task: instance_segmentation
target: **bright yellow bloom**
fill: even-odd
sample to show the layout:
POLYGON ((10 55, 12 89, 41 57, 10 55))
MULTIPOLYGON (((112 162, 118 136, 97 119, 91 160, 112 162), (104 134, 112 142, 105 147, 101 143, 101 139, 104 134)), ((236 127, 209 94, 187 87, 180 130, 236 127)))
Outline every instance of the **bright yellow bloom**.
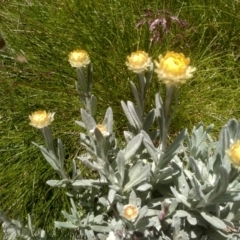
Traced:
POLYGON ((240 168, 240 140, 237 140, 235 143, 231 144, 228 150, 227 149, 227 153, 229 157, 229 159, 232 165, 236 168, 240 168))
POLYGON ((110 135, 109 131, 108 133, 105 126, 101 124, 99 124, 97 125, 96 126, 94 129, 90 130, 90 133, 93 134, 96 127, 97 128, 99 129, 97 130, 101 130, 100 131, 104 137, 106 137, 110 135))
POLYGON ((82 50, 75 50, 69 53, 69 61, 71 66, 74 67, 78 68, 83 67, 89 64, 90 63, 90 59, 88 53, 86 51, 82 50))
POLYGON ((56 113, 48 113, 45 111, 40 110, 36 111, 30 115, 29 114, 30 123, 33 127, 38 128, 40 129, 45 127, 51 124, 51 123, 54 119, 54 114, 56 113))
POLYGON ((127 65, 128 69, 136 73, 138 73, 142 72, 147 69, 150 65, 151 63, 151 59, 146 52, 142 51, 139 51, 131 53, 131 55, 127 57, 127 62, 125 64, 127 65))
POLYGON ((186 82, 186 80, 193 77, 193 73, 196 69, 195 67, 189 66, 190 62, 190 59, 185 57, 183 53, 176 53, 172 51, 168 51, 165 56, 159 55, 159 62, 155 61, 156 68, 155 71, 158 75, 159 80, 161 80, 164 84, 169 85, 178 85, 186 82))
POLYGON ((137 207, 131 204, 127 204, 129 205, 125 205, 123 208, 123 215, 126 219, 130 221, 134 221, 138 215, 139 213, 139 211, 137 207))

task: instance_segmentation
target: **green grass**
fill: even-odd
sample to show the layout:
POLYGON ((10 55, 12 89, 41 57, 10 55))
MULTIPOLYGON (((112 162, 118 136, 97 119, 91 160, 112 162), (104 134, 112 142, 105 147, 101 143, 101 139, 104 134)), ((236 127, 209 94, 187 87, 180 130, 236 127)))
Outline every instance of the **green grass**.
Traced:
MULTIPOLYGON (((137 49, 145 50, 156 59, 159 54, 171 50, 184 52, 198 69, 194 77, 180 88, 180 105, 172 124, 171 133, 175 133, 186 127, 190 129, 200 121, 208 125, 212 123, 216 124, 215 138, 221 126, 231 117, 238 118, 240 102, 238 95, 240 74, 239 60, 240 18, 239 13, 240 5, 239 1, 208 1, 192 0, 178 1, 122 0, 118 1, 108 0, 101 1, 97 0, 64 0, 60 1, 52 0, 38 1, 13 0, 0 3, 0 28, 8 46, 8 52, 0 51, 0 157, 0 208, 7 211, 12 218, 26 218, 27 213, 32 213, 35 225, 49 229, 54 220, 61 219, 61 210, 69 208, 68 200, 61 190, 52 189, 45 184, 46 180, 58 178, 31 142, 42 142, 38 132, 29 125, 28 115, 38 109, 46 109, 57 113, 52 126, 55 136, 62 138, 66 148, 67 168, 72 159, 82 150, 79 143, 79 127, 73 122, 79 118, 80 103, 74 85, 76 74, 67 61, 69 52, 77 48, 82 48, 89 53, 94 66, 94 80, 93 93, 98 97, 99 103, 98 120, 102 119, 105 109, 109 106, 113 107, 116 135, 121 137, 126 125, 126 119, 121 111, 120 100, 132 99, 128 82, 135 77, 125 66, 126 56, 137 49), (188 22, 191 26, 184 31, 175 26, 161 43, 150 44, 150 36, 147 26, 136 30, 135 25, 140 20, 143 9, 166 9, 188 22), (14 59, 22 53, 27 59, 28 63, 19 63, 14 59), (179 41, 176 37, 179 33, 184 34, 185 39, 179 41)), ((149 109, 154 106, 154 95, 160 88, 155 75, 150 89, 148 105, 149 109)), ((83 168, 86 177, 91 173, 83 168)))

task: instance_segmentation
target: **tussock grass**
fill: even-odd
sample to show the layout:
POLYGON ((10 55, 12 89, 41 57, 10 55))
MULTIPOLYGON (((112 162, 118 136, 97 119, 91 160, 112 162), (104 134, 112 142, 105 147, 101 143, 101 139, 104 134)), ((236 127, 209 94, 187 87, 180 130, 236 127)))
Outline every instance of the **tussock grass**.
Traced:
MULTIPOLYGON (((79 127, 73 122, 79 118, 80 104, 74 86, 76 75, 69 65, 67 59, 68 53, 76 48, 82 48, 88 52, 94 65, 94 86, 93 91, 99 101, 98 119, 101 120, 107 107, 112 106, 114 113, 116 135, 120 137, 127 123, 120 106, 120 100, 132 99, 129 87, 129 80, 134 79, 134 75, 127 71, 125 64, 126 56, 137 49, 145 50, 156 59, 159 54, 171 50, 184 52, 198 69, 194 78, 180 88, 180 105, 172 124, 171 133, 173 134, 186 127, 190 129, 201 120, 207 125, 212 123, 216 125, 215 138, 221 126, 231 117, 239 118, 240 101, 238 96, 240 75, 239 62, 240 17, 238 11, 240 7, 238 1, 199 1, 194 0, 174 1, 122 0, 118 1, 108 0, 103 1, 93 0, 84 1, 78 0, 53 0, 37 1, 13 0, 0 3, 0 26, 9 50, 0 52, 0 131, 1 135, 0 142, 1 155, 0 168, 0 208, 7 211, 12 218, 25 218, 27 213, 32 213, 35 225, 49 229, 54 219, 61 220, 61 210, 69 208, 68 200, 61 190, 52 189, 45 184, 46 180, 58 178, 31 142, 42 142, 36 130, 28 126, 28 115, 38 109, 46 109, 57 113, 52 127, 56 137, 62 138, 66 148, 66 168, 70 166, 72 159, 82 150, 79 143, 79 127), (182 32, 176 25, 160 42, 151 44, 149 31, 147 25, 137 30, 135 26, 140 19, 144 9, 165 9, 189 23, 189 27, 182 32), (27 58, 27 63, 20 63, 15 59, 22 54, 27 58), (183 39, 176 38, 180 33, 185 35, 183 39)), ((161 86, 154 77, 149 93, 148 109, 154 106, 154 95, 161 86)), ((89 171, 81 166, 85 176, 92 175, 89 171)))

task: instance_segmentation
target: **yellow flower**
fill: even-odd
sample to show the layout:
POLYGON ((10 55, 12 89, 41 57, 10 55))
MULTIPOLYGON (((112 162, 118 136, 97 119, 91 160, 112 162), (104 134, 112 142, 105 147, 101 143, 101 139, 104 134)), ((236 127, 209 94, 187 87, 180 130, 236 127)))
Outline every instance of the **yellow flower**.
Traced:
POLYGON ((146 52, 142 51, 139 51, 131 53, 131 55, 127 57, 127 62, 125 64, 127 65, 128 69, 136 73, 138 73, 142 72, 147 69, 150 65, 151 63, 151 59, 146 52))
POLYGON ((104 137, 106 137, 110 135, 109 131, 108 133, 105 126, 101 124, 99 124, 97 125, 96 126, 94 129, 90 130, 90 133, 93 134, 96 127, 97 128, 99 129, 97 130, 101 130, 100 131, 104 137))
POLYGON ((137 207, 131 204, 127 204, 129 205, 125 205, 123 208, 123 215, 126 219, 130 221, 134 221, 138 215, 139 213, 139 211, 137 207))
POLYGON ((229 159, 232 165, 236 168, 240 168, 240 140, 237 140, 235 143, 231 144, 228 150, 227 149, 227 153, 229 157, 229 159))
POLYGON ((83 67, 89 64, 90 63, 90 59, 88 53, 86 51, 82 50, 75 50, 69 53, 69 61, 71 66, 74 67, 78 68, 83 67))
POLYGON ((48 113, 45 111, 40 110, 36 111, 30 115, 29 114, 30 123, 33 127, 38 128, 40 129, 45 127, 51 124, 51 123, 54 119, 54 114, 56 113, 48 113))
POLYGON ((185 57, 183 53, 176 53, 172 51, 168 51, 165 56, 159 55, 159 62, 155 61, 156 68, 155 71, 158 75, 159 80, 163 81, 166 85, 178 85, 186 82, 186 80, 193 77, 193 73, 196 69, 195 67, 189 66, 190 62, 190 59, 185 57))

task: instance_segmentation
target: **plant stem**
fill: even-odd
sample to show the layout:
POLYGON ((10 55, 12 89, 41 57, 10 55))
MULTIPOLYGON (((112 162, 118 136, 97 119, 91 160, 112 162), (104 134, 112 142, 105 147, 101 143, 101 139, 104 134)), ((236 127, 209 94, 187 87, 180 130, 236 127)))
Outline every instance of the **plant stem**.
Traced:
POLYGON ((167 85, 166 88, 166 96, 165 101, 164 116, 165 118, 163 130, 162 145, 162 150, 164 151, 166 149, 167 145, 167 141, 168 131, 170 123, 171 120, 173 116, 170 116, 170 112, 172 100, 173 100, 174 94, 176 87, 173 85, 167 85))

